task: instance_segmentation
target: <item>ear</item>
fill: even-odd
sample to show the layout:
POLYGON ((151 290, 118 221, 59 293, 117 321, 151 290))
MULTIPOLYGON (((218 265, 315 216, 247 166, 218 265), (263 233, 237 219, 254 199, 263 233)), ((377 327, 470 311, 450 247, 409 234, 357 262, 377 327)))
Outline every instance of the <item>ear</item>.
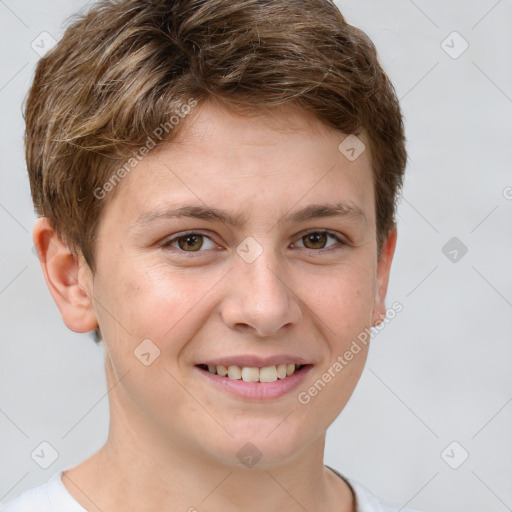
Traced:
POLYGON ((92 291, 93 275, 81 254, 77 255, 73 254, 59 236, 52 226, 48 218, 42 217, 37 219, 33 231, 33 241, 37 252, 44 277, 49 290, 60 312, 65 325, 74 332, 86 333, 94 330, 98 325, 93 306, 92 291))
POLYGON ((387 291, 391 265, 395 250, 397 237, 397 229, 395 224, 388 234, 387 238, 384 240, 381 253, 377 267, 376 285, 374 307, 372 314, 372 325, 375 326, 382 322, 386 314, 385 298, 387 291))

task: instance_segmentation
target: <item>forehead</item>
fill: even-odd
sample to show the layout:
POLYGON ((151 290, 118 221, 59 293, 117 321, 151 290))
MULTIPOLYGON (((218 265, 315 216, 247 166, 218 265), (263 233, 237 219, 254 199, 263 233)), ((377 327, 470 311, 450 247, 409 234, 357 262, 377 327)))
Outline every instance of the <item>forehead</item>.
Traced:
MULTIPOLYGON (((347 136, 322 123, 311 114, 289 105, 253 116, 240 116, 219 103, 207 102, 197 106, 195 111, 184 121, 177 138, 148 153, 118 185, 115 196, 105 206, 104 215, 116 215, 131 224, 154 211, 172 205, 201 205, 226 210, 246 221, 255 214, 264 217, 282 216, 296 207, 304 207, 310 204, 343 203, 363 211, 367 223, 373 223, 373 187, 369 151, 365 151, 354 161, 349 160, 338 148, 347 136)), ((367 145, 363 134, 359 138, 367 145)))

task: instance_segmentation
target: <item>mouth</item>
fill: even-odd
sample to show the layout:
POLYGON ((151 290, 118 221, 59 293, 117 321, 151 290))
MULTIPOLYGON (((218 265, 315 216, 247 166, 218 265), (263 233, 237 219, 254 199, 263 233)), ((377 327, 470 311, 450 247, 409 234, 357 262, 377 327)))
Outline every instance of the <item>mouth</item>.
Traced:
POLYGON ((274 365, 270 365, 265 361, 266 366, 242 366, 234 364, 195 364, 195 370, 205 386, 203 391, 208 394, 210 391, 224 393, 233 398, 259 402, 261 403, 293 396, 292 392, 305 383, 307 376, 315 365, 309 364, 284 362, 274 365))
POLYGON ((195 366, 205 372, 228 380, 241 381, 249 383, 258 383, 263 384, 286 380, 296 374, 303 372, 308 368, 314 366, 311 364, 289 363, 281 363, 281 364, 257 367, 234 365, 199 364, 195 366))

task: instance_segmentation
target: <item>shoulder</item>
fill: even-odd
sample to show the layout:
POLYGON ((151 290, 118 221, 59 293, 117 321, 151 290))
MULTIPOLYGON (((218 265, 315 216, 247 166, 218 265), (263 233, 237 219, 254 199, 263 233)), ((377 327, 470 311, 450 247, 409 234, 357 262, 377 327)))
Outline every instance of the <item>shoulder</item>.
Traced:
POLYGON ((52 476, 46 483, 25 491, 16 498, 0 506, 0 512, 33 512, 37 510, 39 512, 86 512, 84 508, 77 503, 68 492, 61 480, 62 470, 52 476))
POLYGON ((345 477, 345 479, 353 489, 356 496, 357 504, 357 512, 418 512, 411 509, 398 506, 393 506, 383 502, 379 499, 368 489, 358 482, 350 478, 345 477))

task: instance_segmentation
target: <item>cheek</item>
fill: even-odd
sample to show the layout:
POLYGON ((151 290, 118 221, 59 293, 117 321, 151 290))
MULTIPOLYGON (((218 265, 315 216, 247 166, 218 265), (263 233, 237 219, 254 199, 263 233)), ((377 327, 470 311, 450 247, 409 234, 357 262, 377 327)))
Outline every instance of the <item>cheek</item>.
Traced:
POLYGON ((375 286, 375 282, 372 272, 362 263, 346 265, 328 279, 318 281, 319 286, 315 287, 316 293, 309 295, 310 299, 309 305, 319 320, 317 324, 327 342, 328 352, 317 375, 317 379, 312 388, 304 390, 304 402, 311 403, 317 411, 317 418, 326 424, 330 424, 344 407, 352 394, 363 371, 367 359, 375 286))
POLYGON ((102 319, 111 335, 109 339, 116 344, 133 348, 145 339, 152 339, 161 350, 177 352, 204 322, 208 313, 207 306, 207 296, 222 276, 210 273, 176 269, 171 272, 163 265, 158 264, 149 266, 142 263, 138 264, 134 263, 126 267, 112 268, 107 284, 98 294, 110 313, 103 312, 102 319))
POLYGON ((108 279, 98 283, 97 292, 100 314, 100 327, 107 341, 109 357, 114 375, 119 382, 117 399, 128 408, 134 404, 147 416, 164 425, 172 424, 174 417, 186 404, 190 413, 195 407, 179 382, 179 373, 176 367, 179 353, 204 322, 203 318, 206 313, 201 301, 212 286, 212 279, 191 279, 189 274, 171 275, 160 268, 135 265, 112 267, 108 279), (149 355, 144 363, 144 353, 149 355))
POLYGON ((350 264, 339 268, 322 279, 316 281, 317 285, 311 288, 308 294, 310 307, 320 319, 326 338, 331 340, 331 344, 341 349, 345 344, 371 324, 371 320, 375 291, 375 282, 372 272, 362 265, 350 264))

